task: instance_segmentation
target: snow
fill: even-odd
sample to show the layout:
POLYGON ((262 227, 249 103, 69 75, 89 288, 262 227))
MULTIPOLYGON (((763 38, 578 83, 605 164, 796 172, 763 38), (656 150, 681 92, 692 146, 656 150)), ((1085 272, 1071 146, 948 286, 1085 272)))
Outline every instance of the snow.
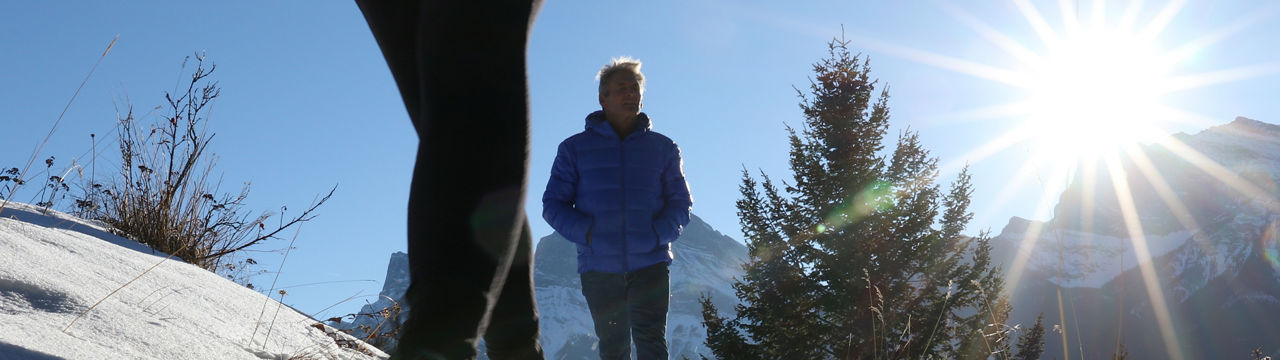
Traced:
POLYGON ((541 341, 548 358, 553 358, 570 341, 572 336, 578 334, 587 334, 594 336, 594 325, 589 315, 589 309, 580 289, 564 286, 537 287, 535 292, 542 324, 541 341))
POLYGON ((38 207, 10 202, 0 213, 0 359, 282 359, 297 358, 320 359, 363 359, 386 358, 386 354, 321 324, 289 307, 204 269, 172 259, 130 240, 110 234, 106 226, 53 211, 44 216, 38 207))
POLYGON ((1004 232, 993 240, 996 245, 1009 249, 1016 249, 1018 256, 1027 256, 1026 269, 1052 275, 1049 280, 1066 287, 1077 287, 1098 288, 1123 272, 1176 250, 1193 238, 1189 231, 1183 230, 1160 236, 1148 236, 1144 238, 1148 249, 1147 256, 1139 259, 1133 239, 1101 235, 1072 230, 1045 230, 1033 241, 1023 241, 1028 228, 1052 228, 1040 222, 1014 218, 1004 232), (1055 274, 1059 259, 1059 240, 1063 251, 1063 276, 1060 281, 1055 274))

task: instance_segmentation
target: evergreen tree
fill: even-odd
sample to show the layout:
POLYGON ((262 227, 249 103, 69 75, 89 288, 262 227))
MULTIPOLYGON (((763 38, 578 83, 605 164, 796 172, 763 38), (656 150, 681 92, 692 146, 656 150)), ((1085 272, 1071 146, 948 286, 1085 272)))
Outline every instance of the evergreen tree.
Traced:
MULTIPOLYGON (((966 168, 945 191, 937 183, 937 159, 930 156, 915 132, 903 131, 891 152, 883 148, 890 117, 887 89, 876 95, 868 61, 850 53, 847 41, 835 40, 829 43, 829 57, 813 65, 814 75, 808 94, 798 91, 805 120, 801 131, 788 127, 792 181, 780 188, 764 173, 759 182, 744 169, 737 208, 749 253, 743 277, 733 286, 742 304, 734 308, 736 315, 725 319, 709 301, 703 301, 704 322, 708 330, 707 346, 721 359, 960 358, 965 340, 984 328, 1002 328, 1010 305, 997 295, 1004 281, 990 261, 989 236, 968 237, 961 234, 973 214, 968 210, 972 189, 966 168)), ((979 351, 981 358, 1007 348, 1007 344, 987 342, 979 351)))
POLYGON ((1040 358, 1044 350, 1044 336, 1045 330, 1042 322, 1043 314, 1037 317, 1035 324, 1030 328, 1026 334, 1020 336, 1017 346, 1017 352, 1013 358, 1017 360, 1036 360, 1040 358))

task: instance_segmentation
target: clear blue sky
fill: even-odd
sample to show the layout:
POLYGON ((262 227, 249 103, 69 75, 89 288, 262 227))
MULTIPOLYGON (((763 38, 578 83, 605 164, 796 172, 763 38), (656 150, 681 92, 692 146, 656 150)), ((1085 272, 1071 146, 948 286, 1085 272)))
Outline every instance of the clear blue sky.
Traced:
MULTIPOLYGON (((273 210, 284 204, 296 211, 337 183, 338 191, 313 222, 305 224, 280 278, 279 286, 335 281, 345 282, 290 288, 287 302, 310 314, 359 292, 369 296, 379 291, 389 253, 405 250, 405 207, 416 139, 386 65, 357 7, 350 1, 182 2, 9 1, 0 6, 0 167, 20 167, 28 160, 94 62, 116 34, 121 37, 77 98, 38 160, 57 155, 57 170, 88 151, 90 132, 102 137, 114 128, 116 107, 132 103, 139 114, 163 103, 162 93, 178 85, 182 58, 201 50, 219 67, 214 75, 224 92, 213 108, 210 126, 225 191, 236 191, 243 180, 254 183, 248 209, 273 210)), ((1011 216, 1046 219, 1036 200, 1057 188, 1049 170, 1031 165, 1032 181, 1015 181, 1035 143, 1011 144, 986 157, 972 153, 1024 121, 1017 117, 974 117, 971 112, 1025 98, 1025 90, 972 73, 972 63, 998 69, 1020 70, 1019 60, 980 33, 988 28, 1038 54, 1046 49, 1014 2, 954 3, 939 2, 755 1, 548 1, 537 18, 529 48, 529 74, 534 127, 529 212, 536 238, 553 232, 541 219, 540 198, 558 141, 582 129, 584 115, 598 107, 593 75, 610 57, 627 55, 642 59, 648 80, 645 107, 657 129, 681 145, 697 214, 719 230, 741 241, 735 210, 741 168, 766 171, 777 181, 787 180, 785 125, 801 126, 795 88, 807 89, 812 64, 826 55, 826 42, 844 32, 854 50, 870 56, 873 75, 890 88, 893 126, 889 139, 909 126, 945 165, 970 162, 976 186, 970 234, 986 228, 998 232, 1011 216)), ((1275 8, 1266 1, 1186 2, 1151 43, 1167 51, 1191 43, 1201 45, 1172 70, 1178 76, 1244 69, 1247 75, 1166 95, 1162 101, 1197 116, 1195 121, 1166 124, 1164 130, 1192 132, 1242 116, 1280 123, 1280 106, 1273 101, 1280 88, 1273 37, 1280 34, 1275 8)), ((1051 29, 1064 29, 1059 1, 1032 2, 1051 29)), ((1166 2, 1145 2, 1135 17, 1139 26, 1158 18, 1166 2)), ((114 169, 118 155, 110 148, 97 158, 99 176, 114 169)), ((330 316, 353 312, 370 297, 361 297, 320 315, 330 316)), ((1128 2, 1105 5, 1108 22, 1115 23, 1128 2)), ((279 253, 256 254, 268 271, 279 265, 279 253)), ((1080 17, 1088 17, 1096 2, 1082 0, 1080 17)), ((955 167, 948 166, 940 181, 951 182, 955 167)), ((27 202, 33 193, 27 192, 15 200, 27 202)), ((476 121, 483 121, 483 109, 476 109, 476 121)), ((279 241, 263 249, 284 247, 279 241)))

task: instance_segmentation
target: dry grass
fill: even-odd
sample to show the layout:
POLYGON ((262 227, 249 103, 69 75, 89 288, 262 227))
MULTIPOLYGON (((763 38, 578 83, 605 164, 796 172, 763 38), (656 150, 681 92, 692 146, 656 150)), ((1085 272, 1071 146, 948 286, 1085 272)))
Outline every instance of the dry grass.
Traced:
POLYGON ((94 184, 77 203, 83 216, 104 221, 114 227, 120 234, 209 270, 216 271, 226 263, 224 257, 271 239, 279 239, 278 234, 294 225, 311 220, 313 211, 329 199, 336 188, 317 200, 296 216, 287 217, 282 213, 274 226, 267 226, 274 214, 264 211, 255 216, 248 215, 243 207, 251 188, 246 182, 237 193, 220 193, 221 180, 213 178, 214 156, 208 149, 214 135, 206 131, 210 104, 221 94, 217 83, 208 79, 217 67, 206 63, 203 54, 196 54, 194 68, 184 90, 177 94, 165 93, 167 105, 163 107, 163 120, 150 124, 139 124, 130 105, 119 120, 119 143, 121 162, 118 178, 106 185, 94 184))

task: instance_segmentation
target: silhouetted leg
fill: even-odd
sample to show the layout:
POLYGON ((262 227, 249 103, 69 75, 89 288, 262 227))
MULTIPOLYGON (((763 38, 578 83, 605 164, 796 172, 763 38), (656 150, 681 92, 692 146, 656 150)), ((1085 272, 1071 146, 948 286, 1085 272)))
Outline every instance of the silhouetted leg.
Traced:
MULTIPOLYGON (((540 1, 473 2, 469 1, 391 1, 357 0, 396 80, 420 139, 409 202, 409 258, 412 283, 406 295, 411 316, 401 328, 401 339, 394 357, 404 359, 453 359, 474 357, 476 340, 484 330, 520 243, 531 242, 523 209, 528 157, 528 116, 525 53, 528 31, 540 1)), ((506 314, 523 314, 537 321, 531 293, 528 308, 502 312, 506 314)), ((534 341, 531 352, 541 354, 534 341)))
POLYGON ((497 303, 493 309, 491 319, 484 337, 488 354, 491 359, 542 359, 542 354, 539 339, 540 334, 534 294, 532 244, 527 220, 503 288, 497 303), (536 309, 532 313, 527 310, 531 308, 536 309))

